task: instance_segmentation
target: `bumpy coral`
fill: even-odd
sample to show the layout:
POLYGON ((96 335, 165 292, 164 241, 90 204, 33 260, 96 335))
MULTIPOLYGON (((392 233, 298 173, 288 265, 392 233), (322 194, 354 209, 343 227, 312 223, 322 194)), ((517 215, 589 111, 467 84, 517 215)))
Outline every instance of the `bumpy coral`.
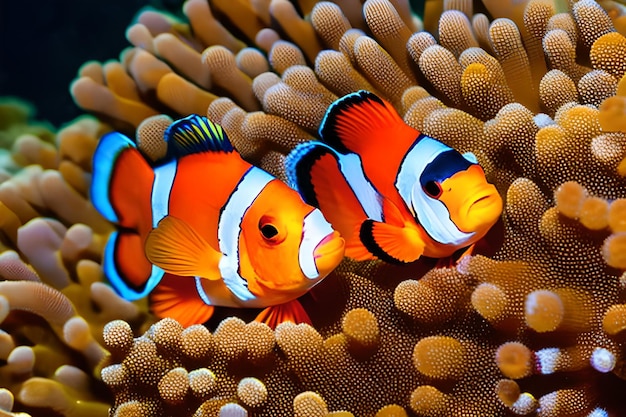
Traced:
POLYGON ((33 415, 106 416, 110 405, 110 395, 99 377, 100 363, 108 353, 103 345, 102 329, 113 318, 140 325, 148 316, 135 305, 120 298, 106 285, 99 262, 106 238, 112 228, 92 207, 88 198, 89 174, 91 170, 91 156, 99 135, 108 128, 92 118, 82 118, 68 125, 56 134, 36 124, 28 128, 29 119, 11 116, 22 113, 22 107, 2 109, 3 117, 12 122, 3 127, 3 136, 12 139, 3 145, 10 148, 11 163, 3 163, 7 176, 0 185, 1 234, 0 275, 0 315, 2 364, 0 375, 5 400, 2 406, 3 413, 9 414, 14 406, 33 415))
POLYGON ((469 1, 426 2, 423 24, 410 13, 407 2, 384 0, 317 2, 273 0, 268 2, 188 0, 181 18, 145 10, 126 33, 133 47, 123 52, 119 62, 85 64, 71 88, 76 103, 136 139, 144 153, 155 161, 163 154, 162 130, 172 119, 195 111, 221 124, 244 157, 283 178, 283 157, 300 142, 314 138, 327 106, 338 97, 363 88, 390 100, 408 124, 464 152, 473 152, 506 201, 502 220, 474 250, 454 267, 441 267, 427 258, 405 267, 347 261, 301 300, 314 326, 285 323, 275 329, 230 315, 250 316, 246 312, 220 309, 210 324, 184 329, 170 318, 154 323, 141 304, 127 303, 113 295, 100 271, 101 248, 111 227, 94 212, 87 199, 90 156, 105 125, 86 118, 60 131, 54 144, 32 135, 16 139, 11 152, 13 162, 0 189, 1 226, 0 286, 2 321, 3 405, 36 414, 39 407, 67 415, 81 415, 80 406, 104 407, 108 400, 99 378, 112 391, 111 415, 336 416, 511 416, 616 416, 623 412, 626 311, 626 122, 624 7, 612 2, 483 2, 482 7, 469 1))

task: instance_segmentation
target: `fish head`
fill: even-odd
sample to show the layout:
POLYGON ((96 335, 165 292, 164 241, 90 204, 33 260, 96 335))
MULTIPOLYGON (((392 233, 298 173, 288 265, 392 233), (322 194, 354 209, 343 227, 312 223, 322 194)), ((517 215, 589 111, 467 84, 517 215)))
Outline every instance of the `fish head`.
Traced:
POLYGON ((303 202, 297 193, 279 180, 270 182, 248 210, 242 221, 242 247, 246 252, 250 273, 246 274, 249 290, 256 295, 265 295, 278 292, 295 293, 304 293, 331 272, 343 259, 345 242, 323 216, 321 211, 303 202))
POLYGON ((474 234, 478 236, 484 235, 498 219, 502 211, 503 205, 502 199, 494 186, 487 181, 484 171, 473 154, 469 153, 462 155, 455 150, 445 161, 452 162, 447 169, 435 169, 431 170, 435 175, 423 175, 420 182, 423 192, 431 199, 436 200, 443 204, 447 210, 450 219, 461 232, 474 234), (436 175, 443 172, 445 175, 436 175))

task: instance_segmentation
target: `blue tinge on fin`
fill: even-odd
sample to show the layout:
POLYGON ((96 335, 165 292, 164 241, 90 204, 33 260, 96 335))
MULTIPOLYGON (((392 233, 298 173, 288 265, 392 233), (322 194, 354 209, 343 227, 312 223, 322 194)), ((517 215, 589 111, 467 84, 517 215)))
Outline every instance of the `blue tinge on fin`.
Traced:
POLYGON ((114 255, 119 233, 116 231, 111 234, 105 247, 103 259, 103 266, 104 272, 111 284, 121 297, 127 300, 131 301, 146 297, 157 285, 161 280, 165 272, 160 268, 153 264, 150 275, 142 289, 138 291, 130 287, 119 273, 116 264, 114 255))
POLYGON ((168 152, 171 156, 180 157, 187 155, 204 152, 214 152, 218 151, 227 152, 232 152, 234 149, 223 129, 219 125, 212 122, 205 117, 193 114, 171 124, 165 132, 164 138, 168 145, 168 152))
POLYGON ((312 185, 311 169, 320 158, 330 153, 337 162, 341 177, 337 180, 343 179, 352 190, 368 217, 377 221, 382 221, 381 196, 371 182, 365 175, 359 155, 349 152, 343 155, 327 144, 317 141, 309 141, 297 145, 287 156, 285 160, 285 166, 288 184, 299 193, 305 202, 319 208, 318 199, 312 185))
POLYGON ((116 132, 112 132, 103 136, 99 142, 94 154, 92 179, 90 191, 90 196, 94 206, 107 220, 114 223, 118 223, 119 219, 110 201, 109 192, 111 180, 118 157, 126 150, 130 148, 136 148, 135 144, 131 139, 120 133, 116 132))
POLYGON ((310 170, 320 156, 327 153, 337 154, 334 150, 328 146, 320 142, 314 141, 309 141, 297 145, 287 156, 284 162, 288 184, 299 193, 305 202, 316 207, 320 207, 311 184, 310 170))

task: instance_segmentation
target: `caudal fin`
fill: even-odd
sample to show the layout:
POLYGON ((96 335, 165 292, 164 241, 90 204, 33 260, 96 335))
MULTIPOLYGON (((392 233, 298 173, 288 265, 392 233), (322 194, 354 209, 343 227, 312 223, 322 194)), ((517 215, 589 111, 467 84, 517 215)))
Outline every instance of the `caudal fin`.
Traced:
POLYGON ((372 255, 364 246, 359 237, 359 230, 362 223, 369 218, 380 220, 381 216, 380 196, 364 176, 356 155, 341 155, 327 145, 319 142, 311 141, 297 146, 287 157, 285 164, 288 179, 292 187, 296 189, 307 203, 319 208, 324 216, 341 235, 345 239, 346 247, 345 255, 359 260, 372 259, 372 255))
POLYGON ((105 218, 118 226, 118 230, 111 235, 105 249, 103 264, 104 272, 111 283, 120 295, 129 300, 141 298, 148 294, 161 279, 163 271, 149 262, 144 253, 144 245, 146 237, 152 228, 151 192, 154 179, 153 170, 143 157, 132 140, 116 131, 102 137, 94 153, 92 181, 90 191, 91 199, 95 207, 105 218))

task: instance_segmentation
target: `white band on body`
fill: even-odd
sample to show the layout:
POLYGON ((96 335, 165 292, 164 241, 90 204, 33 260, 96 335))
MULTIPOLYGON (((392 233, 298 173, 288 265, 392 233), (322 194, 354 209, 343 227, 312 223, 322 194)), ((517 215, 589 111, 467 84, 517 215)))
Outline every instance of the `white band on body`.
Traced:
POLYGON ((456 225, 450 218, 450 213, 444 203, 426 195, 421 186, 420 177, 429 163, 433 161, 440 153, 452 149, 442 143, 427 137, 423 137, 410 150, 404 158, 397 176, 395 184, 396 188, 418 222, 430 237, 442 244, 458 246, 462 244, 472 237, 475 233, 467 233, 460 231, 456 225))
POLYGON ((212 305, 211 301, 205 291, 202 285, 202 282, 203 278, 196 276, 194 277, 195 281, 196 289, 198 294, 204 303, 208 305, 212 305))
MULTIPOLYGON (((151 196, 152 218, 152 227, 156 228, 160 220, 168 214, 169 208, 170 195, 176 173, 177 165, 177 160, 172 160, 166 164, 159 166, 154 169, 154 181, 152 185, 151 196)), ((162 268, 152 264, 150 276, 146 282, 143 290, 139 291, 130 288, 122 277, 120 277, 116 270, 108 271, 107 275, 114 286, 125 299, 133 300, 145 297, 152 291, 161 280, 165 272, 162 268)), ((106 265, 113 265, 114 243, 117 238, 117 231, 110 239, 105 252, 106 265)))
POLYGON ((171 192, 175 178, 177 169, 177 160, 173 160, 163 165, 159 166, 154 169, 154 182, 152 188, 151 198, 152 214, 152 227, 157 228, 159 221, 169 214, 169 205, 171 192))
POLYGON ((380 195, 374 188, 370 182, 365 176, 360 157, 357 154, 352 153, 348 154, 337 154, 339 161, 341 171, 345 179, 357 198, 368 218, 377 221, 382 221, 382 207, 380 195))
POLYGON ((327 236, 333 233, 333 229, 323 216, 320 210, 314 209, 303 219, 303 234, 299 250, 299 261, 300 267, 305 276, 310 279, 315 279, 319 277, 319 272, 315 263, 314 251, 321 241, 327 236))
POLYGON ((220 215, 218 227, 218 237, 220 250, 222 254, 219 264, 220 272, 226 286, 236 297, 243 301, 249 301, 257 297, 249 291, 246 280, 239 273, 239 241, 241 233, 241 223, 246 212, 268 183, 276 179, 268 173, 256 167, 251 167, 243 176, 239 183, 222 209, 220 215))

